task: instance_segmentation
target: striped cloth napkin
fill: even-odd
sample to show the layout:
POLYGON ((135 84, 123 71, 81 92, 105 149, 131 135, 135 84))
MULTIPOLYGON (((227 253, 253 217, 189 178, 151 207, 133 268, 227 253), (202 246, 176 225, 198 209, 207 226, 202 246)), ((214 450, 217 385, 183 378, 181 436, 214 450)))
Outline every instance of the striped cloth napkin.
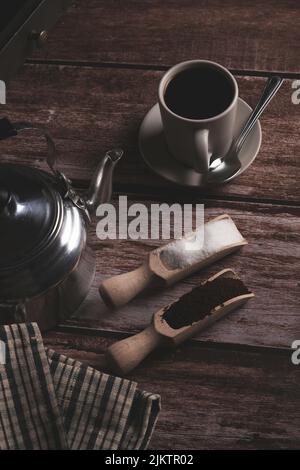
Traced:
POLYGON ((0 338, 2 349, 2 360, 0 364, 0 449, 105 449, 110 450, 143 449, 147 447, 160 410, 160 396, 139 391, 135 382, 101 373, 74 360, 50 350, 45 350, 37 323, 0 326, 0 338))

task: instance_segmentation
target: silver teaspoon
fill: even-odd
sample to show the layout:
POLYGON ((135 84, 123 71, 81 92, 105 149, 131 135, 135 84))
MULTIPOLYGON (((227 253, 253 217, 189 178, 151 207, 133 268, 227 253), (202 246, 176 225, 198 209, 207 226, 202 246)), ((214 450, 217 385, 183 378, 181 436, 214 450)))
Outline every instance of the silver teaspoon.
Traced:
POLYGON ((226 155, 222 158, 218 158, 211 163, 210 170, 212 172, 218 171, 222 167, 222 174, 224 174, 224 170, 228 174, 228 178, 233 176, 241 169, 241 164, 238 157, 239 153, 247 138, 250 132, 263 112, 266 108, 281 86, 284 80, 278 76, 273 76, 268 79, 258 102, 240 132, 238 136, 234 139, 230 148, 226 155), (224 165, 226 165, 227 169, 224 169, 224 165))

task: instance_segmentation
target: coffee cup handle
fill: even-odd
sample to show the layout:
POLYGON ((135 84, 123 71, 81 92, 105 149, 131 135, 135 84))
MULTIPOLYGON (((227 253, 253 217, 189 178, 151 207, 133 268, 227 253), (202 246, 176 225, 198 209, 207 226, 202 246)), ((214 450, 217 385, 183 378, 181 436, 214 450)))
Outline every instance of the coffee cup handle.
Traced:
POLYGON ((197 129, 194 134, 194 138, 195 152, 197 156, 194 165, 195 170, 200 173, 207 173, 209 168, 210 160, 210 155, 208 147, 208 141, 209 131, 206 129, 197 129))

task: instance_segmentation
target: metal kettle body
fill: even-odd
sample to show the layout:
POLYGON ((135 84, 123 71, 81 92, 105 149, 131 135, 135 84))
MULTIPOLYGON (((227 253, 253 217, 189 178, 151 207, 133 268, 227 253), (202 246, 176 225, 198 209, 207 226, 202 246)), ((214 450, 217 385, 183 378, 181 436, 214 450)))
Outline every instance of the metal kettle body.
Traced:
MULTIPOLYGON (((48 145, 47 162, 51 173, 29 167, 6 163, 0 165, 0 322, 17 321, 37 321, 43 331, 57 324, 61 319, 71 316, 87 296, 94 278, 95 270, 95 257, 87 242, 87 227, 99 204, 107 201, 111 198, 113 169, 123 153, 120 149, 111 150, 102 158, 95 172, 88 190, 85 195, 79 195, 68 178, 56 169, 55 146, 48 132, 42 129, 48 145)), ((0 119, 0 140, 27 130, 38 129, 27 123, 12 124, 6 119, 0 119)))

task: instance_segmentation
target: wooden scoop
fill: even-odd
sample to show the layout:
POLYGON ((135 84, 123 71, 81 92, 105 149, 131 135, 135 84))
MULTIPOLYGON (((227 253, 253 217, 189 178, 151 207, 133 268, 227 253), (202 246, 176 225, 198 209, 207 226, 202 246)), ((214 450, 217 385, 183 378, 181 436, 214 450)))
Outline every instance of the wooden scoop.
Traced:
POLYGON ((214 262, 239 248, 247 243, 239 231, 231 218, 225 214, 211 220, 196 231, 182 239, 176 240, 151 252, 144 263, 140 267, 133 271, 112 277, 103 281, 99 288, 100 295, 106 304, 110 307, 119 307, 127 303, 143 290, 154 282, 160 279, 167 285, 171 285, 198 270, 214 262), (200 231, 203 236, 199 241, 195 238, 193 249, 191 249, 191 236, 195 237, 200 231))
POLYGON ((207 328, 233 310, 237 308, 254 296, 247 288, 236 274, 230 269, 225 269, 218 273, 183 296, 177 301, 160 310, 154 314, 151 325, 136 335, 117 342, 108 348, 106 355, 107 364, 114 373, 124 375, 133 369, 152 351, 157 347, 163 345, 177 345, 207 328))

